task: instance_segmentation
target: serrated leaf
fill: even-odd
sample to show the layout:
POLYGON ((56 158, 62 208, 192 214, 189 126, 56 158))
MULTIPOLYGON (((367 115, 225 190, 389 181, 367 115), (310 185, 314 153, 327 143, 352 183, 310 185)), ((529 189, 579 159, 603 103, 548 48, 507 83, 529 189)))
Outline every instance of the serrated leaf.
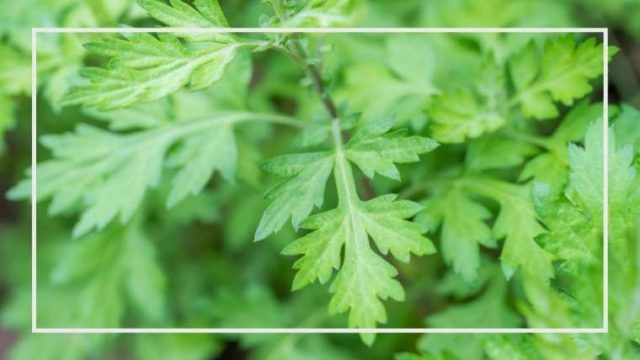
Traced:
POLYGON ((224 179, 230 182, 234 180, 238 155, 232 125, 227 123, 198 133, 183 141, 182 146, 167 159, 167 166, 179 168, 172 180, 173 187, 167 201, 167 206, 172 207, 187 196, 200 193, 216 170, 224 179))
MULTIPOLYGON (((228 22, 219 4, 218 0, 197 0, 193 1, 193 7, 187 3, 180 0, 169 0, 168 5, 165 1, 157 0, 137 0, 138 4, 148 12, 153 17, 171 27, 186 28, 210 28, 229 27, 228 22)), ((228 42, 233 40, 233 35, 228 33, 179 33, 178 36, 186 38, 193 41, 207 41, 228 42)))
POLYGON ((590 104, 583 102, 573 108, 564 118, 553 134, 548 138, 543 140, 546 145, 546 151, 527 162, 524 167, 519 177, 519 181, 532 179, 537 184, 543 184, 550 187, 550 190, 559 193, 563 190, 568 180, 568 168, 569 162, 567 150, 567 143, 573 141, 577 141, 583 138, 589 124, 594 121, 602 115, 602 104, 590 104))
MULTIPOLYGON (((74 326, 79 328, 98 327, 119 327, 123 320, 126 309, 133 306, 143 321, 156 324, 166 317, 165 276, 157 263, 155 249, 136 221, 132 226, 125 228, 116 227, 67 243, 61 255, 62 259, 53 269, 49 284, 53 284, 55 289, 66 289, 67 293, 76 294, 66 310, 55 316, 56 321, 63 322, 56 324, 46 317, 41 321, 47 326, 74 326)), ((64 295, 57 298, 65 299, 64 295)))
MULTIPOLYGON (((634 183, 638 171, 633 165, 634 152, 632 144, 628 144, 621 147, 617 145, 615 132, 610 129, 609 134, 608 164, 609 168, 609 195, 610 245, 622 268, 628 269, 632 265, 632 261, 627 257, 620 255, 631 251, 625 239, 628 231, 633 231, 636 220, 634 214, 637 208, 638 190, 634 183)), ((570 174, 571 183, 567 190, 567 196, 590 217, 593 226, 599 229, 603 226, 602 212, 603 208, 603 125, 601 119, 589 126, 583 147, 573 144, 569 144, 570 174)))
POLYGON ((85 68, 81 73, 89 82, 72 88, 63 101, 67 105, 80 104, 104 110, 111 110, 129 106, 137 102, 157 100, 183 88, 201 89, 212 84, 220 78, 228 64, 232 61, 240 47, 240 43, 214 43, 210 47, 197 50, 189 49, 173 35, 162 34, 157 37, 142 32, 125 38, 104 38, 99 42, 86 45, 93 53, 111 58, 109 65, 103 68, 85 68))
POLYGON ((560 102, 566 105, 571 105, 577 99, 589 93, 592 89, 590 81, 600 75, 603 69, 603 53, 602 44, 597 44, 595 38, 589 38, 579 44, 571 33, 546 41, 542 53, 538 52, 536 45, 532 42, 517 56, 511 60, 509 68, 520 105, 521 110, 525 116, 540 119, 552 118, 558 115, 558 110, 555 102, 560 102))
POLYGON ((436 148, 438 144, 434 141, 428 138, 417 136, 406 136, 406 132, 401 130, 385 134, 391 127, 393 123, 393 118, 387 118, 380 121, 372 122, 364 126, 357 131, 347 144, 346 153, 347 158, 358 166, 368 178, 372 178, 376 173, 395 180, 400 180, 400 174, 394 163, 411 163, 419 160, 418 155, 428 152, 436 148))
MULTIPOLYGON (((345 79, 345 85, 342 92, 338 92, 338 97, 348 101, 351 107, 363 112, 363 117, 369 119, 379 119, 393 115, 399 123, 404 124, 410 123, 418 129, 424 126, 425 118, 423 110, 430 99, 437 91, 434 85, 429 82, 433 75, 433 70, 427 62, 418 68, 413 70, 415 74, 420 73, 420 76, 405 78, 399 78, 393 71, 401 65, 396 63, 398 58, 406 58, 406 55, 394 53, 400 48, 394 48, 388 56, 394 58, 389 60, 392 70, 377 62, 360 62, 346 70, 345 79)), ((375 53, 372 57, 385 55, 375 53)), ((424 46, 424 44, 418 42, 418 46, 424 46)))
POLYGON ((398 195, 388 194, 362 203, 364 213, 362 219, 369 235, 373 240, 382 254, 386 255, 390 252, 396 259, 405 262, 409 262, 410 254, 422 255, 435 252, 433 245, 422 236, 423 228, 417 224, 403 219, 411 218, 422 210, 422 205, 408 200, 401 200, 395 201, 398 195))
POLYGON ((503 265, 503 271, 508 278, 519 268, 532 276, 545 281, 553 277, 552 257, 535 242, 535 237, 544 232, 544 228, 537 220, 533 207, 523 194, 527 192, 520 191, 521 195, 511 200, 502 199, 501 204, 501 210, 494 226, 494 233, 497 238, 506 238, 500 258, 503 265))
MULTIPOLYGON (((582 204, 594 219, 599 219, 602 213, 603 187, 603 163, 602 165, 603 156, 602 121, 598 121, 591 126, 587 132, 585 140, 585 147, 582 148, 575 144, 570 144, 568 148, 568 154, 570 169, 569 177, 570 181, 570 191, 574 191, 579 197, 582 204)), ((568 195, 570 198, 575 196, 568 195)))
POLYGON ((620 108, 620 114, 615 120, 613 127, 617 141, 621 145, 632 144, 636 152, 640 151, 640 111, 636 108, 627 104, 622 104, 620 108))
MULTIPOLYGON (((165 165, 177 168, 167 206, 173 206, 188 195, 200 192, 215 171, 219 171, 225 179, 232 181, 235 169, 236 152, 231 123, 261 116, 248 113, 223 113, 211 119, 187 122, 180 122, 127 134, 112 133, 86 125, 80 125, 74 133, 44 136, 41 143, 53 153, 54 158, 38 165, 38 192, 35 197, 40 201, 51 199, 48 212, 53 215, 75 210, 79 207, 83 212, 73 231, 75 237, 83 235, 94 229, 101 229, 116 218, 123 224, 129 221, 141 203, 147 189, 159 185, 165 165), (172 153, 168 150, 175 145, 179 145, 172 153)), ((10 189, 8 196, 13 199, 29 197, 29 178, 10 189)))
POLYGON ((427 226, 435 230, 441 222, 441 250, 446 263, 453 266, 454 271, 462 276, 467 283, 474 283, 477 278, 480 265, 480 245, 492 248, 496 246, 491 230, 486 221, 491 217, 491 213, 482 205, 472 200, 458 188, 452 188, 426 202, 424 212, 429 214, 432 219, 427 226))
MULTIPOLYGON (((395 268, 371 249, 369 237, 383 254, 390 253, 399 260, 408 261, 410 254, 422 255, 432 253, 436 250, 430 241, 421 235, 422 229, 419 225, 403 220, 416 214, 421 209, 421 205, 406 200, 394 201, 396 195, 386 195, 364 202, 359 202, 357 207, 341 206, 331 211, 312 216, 303 222, 301 226, 315 231, 293 242, 284 249, 283 254, 304 256, 295 263, 294 268, 298 269, 294 283, 294 289, 298 289, 317 280, 324 284, 331 276, 335 268, 339 272, 329 290, 334 293, 330 306, 330 313, 349 312, 349 327, 372 328, 378 323, 386 323, 386 312, 381 301, 388 298, 399 300, 404 299, 404 292, 399 282, 393 278, 398 274, 395 268), (341 254, 344 248, 344 256, 341 262, 341 254)), ((362 334, 363 340, 369 344, 374 340, 371 334, 362 334)))
POLYGON ((528 187, 516 185, 490 179, 475 179, 466 183, 470 190, 484 196, 492 198, 500 204, 500 210, 493 227, 493 234, 496 239, 504 239, 502 250, 500 258, 504 274, 508 279, 519 269, 529 276, 542 282, 546 282, 554 276, 552 261, 552 256, 538 245, 534 239, 546 231, 540 223, 530 196, 528 187))
POLYGON ((481 105, 470 90, 457 90, 438 96, 428 111, 431 122, 431 128, 434 139, 442 142, 451 143, 459 143, 468 138, 475 138, 480 136, 485 133, 492 132, 499 128, 505 124, 505 118, 497 110, 485 108, 481 105))
POLYGON ((279 231, 290 217, 294 228, 297 228, 301 221, 308 217, 314 207, 319 207, 323 204, 325 187, 333 166, 333 159, 329 153, 312 153, 310 154, 284 155, 266 162, 263 166, 265 170, 281 176, 287 176, 292 177, 275 186, 267 192, 266 197, 273 200, 262 216, 255 235, 255 241, 261 240, 273 233, 279 231))

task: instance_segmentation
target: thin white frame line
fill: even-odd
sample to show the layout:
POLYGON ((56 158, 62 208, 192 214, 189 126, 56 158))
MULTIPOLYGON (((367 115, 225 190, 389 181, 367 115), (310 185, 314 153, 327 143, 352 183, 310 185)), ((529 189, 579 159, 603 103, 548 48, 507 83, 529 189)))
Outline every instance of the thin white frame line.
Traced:
MULTIPOLYGON (((218 329, 214 328, 39 328, 34 332, 48 334, 52 333, 75 334, 82 334, 89 333, 93 334, 110 333, 117 333, 138 334, 143 333, 166 334, 176 333, 191 334, 203 333, 216 334, 235 334, 239 333, 256 334, 269 334, 273 333, 282 334, 310 333, 343 334, 378 333, 389 334, 399 333, 410 334, 420 334, 425 333, 438 334, 442 333, 447 334, 502 334, 504 329, 513 330, 508 333, 531 334, 549 334, 548 329, 506 328, 412 328, 383 328, 369 329, 347 328, 222 328, 218 329)), ((583 328, 577 329, 565 328, 554 329, 553 334, 587 334, 606 333, 605 329, 601 328, 583 328)))
POLYGON ((609 130, 608 86, 609 52, 608 28, 606 28, 603 34, 603 103, 603 160, 603 196, 602 200, 603 204, 603 278, 603 294, 606 294, 603 299, 603 327, 608 333, 609 327, 609 271, 609 215, 609 166, 608 162, 609 140, 608 134, 609 130))
POLYGON ((34 196, 37 192, 37 157, 36 153, 37 145, 37 54, 37 32, 32 32, 31 44, 32 48, 32 74, 31 84, 32 96, 31 108, 32 113, 31 146, 31 195, 30 199, 31 203, 31 215, 32 227, 31 231, 32 241, 32 250, 31 259, 32 263, 31 284, 32 291, 31 304, 31 327, 33 333, 37 328, 37 253, 36 249, 37 243, 37 201, 34 196))
POLYGON ((126 27, 99 28, 55 28, 43 27, 33 28, 32 30, 38 33, 183 33, 187 32, 192 33, 366 33, 379 33, 383 34, 396 33, 597 33, 602 34, 606 33, 607 28, 596 27, 568 28, 539 28, 531 27, 527 28, 523 27, 515 28, 485 28, 481 27, 469 28, 394 28, 377 27, 347 28, 291 28, 285 27, 281 28, 265 27, 266 28, 254 27, 204 28, 194 27, 126 27))
POLYGON ((31 301, 32 333, 67 333, 71 334, 94 333, 228 333, 275 333, 279 334, 300 333, 424 333, 471 334, 475 333, 492 334, 565 334, 608 333, 609 328, 608 247, 609 222, 608 215, 608 68, 608 28, 131 28, 32 28, 32 162, 31 166, 32 176, 31 188, 32 194, 32 297, 31 301), (603 35, 603 146, 603 306, 603 328, 359 328, 211 328, 37 328, 37 273, 36 240, 37 204, 33 195, 37 193, 37 168, 36 164, 37 122, 36 110, 37 98, 37 54, 36 50, 38 34, 65 33, 182 33, 186 32, 203 33, 376 33, 391 34, 396 33, 433 34, 446 33, 591 33, 603 35))

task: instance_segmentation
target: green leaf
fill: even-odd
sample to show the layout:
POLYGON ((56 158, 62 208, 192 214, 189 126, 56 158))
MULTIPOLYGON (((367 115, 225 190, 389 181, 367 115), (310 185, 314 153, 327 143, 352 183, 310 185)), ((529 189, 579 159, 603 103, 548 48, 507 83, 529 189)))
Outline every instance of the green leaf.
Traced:
MULTIPOLYGON (((201 192, 214 172, 219 171, 225 179, 232 181, 235 169, 235 143, 231 126, 234 122, 261 117, 250 113, 224 113, 210 119, 174 123, 129 134, 112 133, 86 125, 79 125, 75 132, 61 135, 47 135, 42 138, 42 144, 52 152, 54 158, 38 165, 38 192, 35 196, 39 202, 50 198, 49 213, 53 215, 75 210, 79 207, 82 211, 82 215, 73 232, 76 238, 94 229, 101 229, 117 217, 121 223, 126 223, 133 215, 142 202, 146 189, 159 186, 165 166, 177 169, 172 181, 172 187, 167 206, 173 206, 188 195, 201 192)), ((8 196, 14 199, 29 197, 29 180, 25 180, 9 191, 8 196)))
POLYGON ((106 123, 107 123, 110 130, 117 131, 137 130, 142 129, 151 128, 163 125, 171 121, 170 106, 169 101, 160 100, 155 102, 138 104, 125 108, 108 111, 100 111, 90 108, 83 109, 83 113, 106 123))
POLYGON ((103 68, 90 67, 83 69, 82 74, 89 82, 72 88, 64 100, 65 105, 80 104, 104 110, 110 110, 129 106, 137 102, 157 100, 183 88, 200 89, 207 87, 220 79, 225 69, 237 53, 240 43, 212 43, 209 47, 198 50, 194 50, 187 47, 173 35, 161 34, 156 37, 150 34, 138 33, 125 38, 107 37, 98 42, 88 44, 87 48, 98 55, 110 58, 110 62, 103 68))
MULTIPOLYGON (((497 247, 487 221, 492 215, 484 206, 470 199, 460 188, 454 187, 428 200, 425 205, 424 214, 428 214, 431 219, 426 225, 430 226, 433 231, 441 222, 441 241, 442 253, 445 261, 448 265, 452 265, 455 272, 461 275, 466 282, 473 283, 477 278, 480 265, 480 245, 492 248, 497 247)), ((426 222, 423 215, 423 222, 426 222)))
POLYGON ((200 132, 184 140, 181 147, 167 159, 166 164, 170 167, 174 167, 179 169, 172 179, 173 188, 167 201, 168 207, 172 207, 187 196, 200 193, 208 182, 214 172, 218 171, 226 181, 233 181, 236 172, 237 154, 235 138, 231 124, 227 123, 200 132))
MULTIPOLYGON (((315 231, 293 242, 282 251, 285 255, 304 255, 293 265, 298 271, 294 280, 294 289, 299 289, 317 280, 321 283, 328 282, 335 268, 338 273, 330 288, 334 295, 330 304, 330 313, 349 312, 349 327, 372 328, 378 323, 386 322, 386 312, 381 300, 391 298, 400 301, 404 299, 404 292, 399 282, 393 278, 398 274, 395 268, 371 249, 369 242, 369 236, 383 255, 390 252, 395 258, 407 262, 411 254, 422 255, 435 252, 433 245, 428 239, 421 235, 423 229, 419 225, 403 220, 414 215, 421 210, 421 205, 407 200, 395 201, 396 195, 386 195, 364 202, 360 202, 356 208, 342 207, 310 217, 302 223, 302 227, 315 231), (344 247, 344 259, 340 259, 344 247)), ((363 340, 369 344, 374 340, 371 334, 362 334, 363 340)))
MULTIPOLYGON (((492 328, 496 327, 505 328, 512 328, 521 326, 523 320, 508 305, 508 289, 506 281, 501 277, 495 266, 490 266, 490 277, 487 287, 476 297, 463 303, 451 305, 443 310, 427 317, 427 324, 434 328, 492 328)), ((482 336, 477 334, 468 335, 452 334, 430 334, 422 337, 418 343, 418 348, 426 354, 439 355, 455 355, 455 359, 481 359, 484 352, 484 342, 482 336)))
POLYGON ((434 138, 439 141, 449 143, 459 143, 468 138, 476 138, 488 132, 492 132, 499 128, 505 124, 505 118, 497 110, 485 108, 484 105, 479 103, 474 94, 470 90, 460 90, 449 92, 437 97, 427 113, 430 115, 432 133, 434 138))
POLYGON ((521 54, 512 59, 509 65, 510 74, 517 93, 516 98, 519 102, 522 113, 526 116, 538 119, 546 119, 556 117, 559 113, 555 102, 560 102, 565 105, 572 105, 575 100, 591 92, 592 88, 590 81, 600 75, 603 70, 603 49, 602 44, 597 44, 593 37, 579 43, 571 33, 546 41, 543 50, 539 52, 534 42, 530 42, 521 54))
POLYGON ((504 274, 508 279, 519 269, 537 280, 545 282, 553 277, 552 256, 538 245, 534 239, 546 231, 540 223, 530 196, 528 186, 521 186, 486 178, 484 179, 472 179, 466 183, 466 187, 480 195, 492 198, 500 204, 500 211, 493 227, 493 234, 496 239, 505 238, 500 258, 504 274))
POLYGON ((526 163, 519 177, 519 180, 527 180, 532 179, 538 184, 543 184, 555 192, 559 193, 563 191, 568 179, 568 172, 569 158, 567 148, 568 142, 577 141, 583 139, 589 124, 602 116, 602 104, 590 104, 583 102, 574 107, 564 118, 558 127, 552 135, 542 141, 547 151, 535 157, 526 163))
POLYGON ((569 197, 579 201, 588 213, 590 213, 596 222, 600 221, 602 212, 603 190, 603 140, 602 121, 598 121, 590 126, 586 135, 584 149, 574 144, 570 144, 568 148, 568 153, 570 168, 569 178, 570 182, 569 192, 577 194, 579 199, 569 193, 569 197))
MULTIPOLYGON (((160 0, 137 0, 138 4, 148 12, 153 17, 171 27, 186 28, 212 28, 229 27, 228 22, 219 4, 219 0, 197 0, 193 1, 193 7, 189 5, 181 0, 170 0, 168 4, 164 1, 160 0)), ((186 38, 193 41, 209 41, 228 42, 233 40, 233 35, 228 33, 179 33, 178 36, 186 38)))
MULTIPOLYGON (((393 40, 388 45, 389 66, 385 66, 379 62, 372 62, 370 58, 385 55, 375 53, 366 58, 358 58, 354 65, 347 68, 345 72, 345 85, 342 90, 337 93, 337 98, 348 102, 351 107, 363 113, 363 118, 370 119, 381 119, 393 115, 400 124, 411 124, 418 129, 424 126, 425 118, 423 109, 437 91, 431 81, 434 69, 425 61, 418 67, 412 70, 413 76, 409 76, 407 67, 416 65, 408 57, 406 53, 399 53, 406 44, 396 47, 393 40), (410 63, 405 65, 398 63, 400 58, 410 63), (397 75, 398 70, 401 66, 405 70, 397 75)), ((422 42, 418 41, 415 47, 430 49, 422 42)))
MULTIPOLYGON (((135 222, 128 228, 114 227, 71 242, 66 242, 61 253, 61 259, 52 270, 49 281, 45 281, 44 292, 52 291, 55 299, 66 299, 67 305, 66 310, 55 313, 40 309, 40 323, 47 327, 65 326, 82 328, 91 327, 120 327, 127 309, 132 308, 136 310, 135 314, 144 322, 151 324, 161 323, 166 317, 165 276, 157 262, 154 246, 146 236, 139 222, 135 222)), ((46 300, 42 306, 47 306, 46 300)))
POLYGON ((126 290, 132 304, 142 314, 149 320, 156 323, 162 322, 165 318, 167 313, 166 295, 166 279, 163 270, 158 264, 155 246, 139 227, 134 227, 128 231, 124 240, 122 251, 124 255, 123 265, 125 277, 124 281, 126 286, 126 290))
POLYGON ((580 271, 576 268, 585 264, 596 264, 601 268, 601 260, 600 241, 597 230, 598 226, 594 226, 587 215, 573 204, 561 193, 556 193, 547 185, 543 183, 534 185, 534 200, 536 209, 548 230, 544 240, 545 248, 555 255, 560 259, 569 260, 564 266, 565 271, 580 271))
POLYGON ((364 12, 365 2, 361 0, 324 0, 302 1, 266 0, 273 8, 276 15, 271 21, 282 27, 342 27, 355 25, 359 19, 363 18, 364 12))
MULTIPOLYGON (((328 152, 281 156, 265 164, 265 170, 281 176, 294 176, 289 180, 275 187, 268 195, 273 197, 273 204, 266 210, 255 238, 260 239, 282 226, 290 215, 295 228, 302 219, 301 227, 313 231, 291 243, 282 252, 287 255, 304 255, 293 265, 298 271, 293 283, 293 290, 298 289, 316 281, 325 284, 331 277, 334 269, 338 271, 329 291, 334 293, 329 309, 332 314, 349 312, 349 327, 370 328, 386 321, 386 313, 382 300, 389 298, 401 300, 405 297, 401 284, 396 280, 397 270, 373 250, 370 244, 370 238, 384 256, 389 253, 400 261, 409 261, 410 254, 423 255, 436 251, 430 240, 422 236, 423 227, 404 219, 414 216, 422 209, 420 205, 410 201, 395 201, 396 195, 389 194, 364 202, 357 195, 350 160, 354 153, 349 153, 354 149, 363 152, 370 152, 364 157, 355 154, 355 163, 372 176, 374 171, 390 175, 389 166, 397 173, 393 161, 403 162, 418 161, 417 154, 435 148, 435 141, 417 137, 405 138, 402 132, 385 133, 390 130, 394 119, 388 118, 368 123, 358 128, 345 147, 342 143, 341 129, 338 123, 332 123, 333 153, 328 152), (307 218, 314 205, 321 206, 326 181, 333 168, 338 195, 338 207, 307 218), (357 162, 365 158, 377 164, 371 169, 368 164, 357 162), (380 139, 392 148, 390 152, 377 143, 380 139), (382 156, 391 157, 383 161, 382 156)), ((362 339, 369 345, 374 339, 373 334, 361 334, 362 339)))
POLYGON ((386 134, 391 128, 394 122, 393 118, 386 118, 378 121, 369 123, 359 129, 353 136, 347 144, 346 153, 347 158, 358 166, 368 178, 373 178, 375 173, 400 181, 400 173, 393 163, 409 163, 419 161, 418 155, 428 152, 436 148, 438 144, 434 141, 428 138, 417 136, 406 136, 406 131, 400 130, 386 134))
MULTIPOLYGON (((632 144, 618 146, 615 132, 610 129, 609 134, 608 164, 609 168, 609 205, 610 231, 610 244, 612 252, 623 269, 627 270, 634 265, 632 260, 623 255, 631 251, 630 246, 626 240, 628 231, 634 231, 637 219, 634 217, 639 208, 638 201, 640 195, 638 191, 636 179, 637 171, 633 165, 634 151, 632 144)), ((567 191, 567 196, 590 217, 592 223, 596 228, 601 229, 603 222, 602 215, 603 203, 603 128, 602 121, 600 120, 590 126, 586 135, 584 147, 580 147, 574 144, 569 145, 570 173, 571 184, 567 191)))
POLYGON ((435 139, 443 142, 458 143, 462 142, 469 138, 476 138, 486 133, 492 132, 503 126, 507 122, 502 105, 505 101, 506 96, 504 75, 502 69, 496 62, 492 56, 487 56, 482 62, 479 68, 479 75, 475 82, 465 87, 458 86, 453 90, 436 97, 427 109, 431 130, 435 139))
POLYGON ((613 127, 616 135, 617 142, 621 145, 632 144, 636 151, 640 151, 640 111, 632 106, 623 103, 620 108, 620 114, 615 120, 613 127))
POLYGON ((493 276, 488 287, 475 300, 446 308, 444 311, 431 315, 427 320, 428 325, 432 327, 456 327, 465 328, 476 327, 481 328, 485 327, 492 328, 496 327, 503 328, 507 328, 518 327, 522 322, 521 318, 509 307, 507 300, 508 290, 506 281, 498 276, 493 276))
POLYGON ((291 178, 276 185, 267 192, 266 197, 273 201, 265 211, 256 230, 255 241, 261 240, 273 233, 279 231, 289 218, 296 229, 302 220, 309 216, 314 207, 320 207, 324 200, 324 191, 333 166, 333 160, 328 152, 312 153, 281 156, 266 162, 263 166, 264 170, 279 176, 291 178))

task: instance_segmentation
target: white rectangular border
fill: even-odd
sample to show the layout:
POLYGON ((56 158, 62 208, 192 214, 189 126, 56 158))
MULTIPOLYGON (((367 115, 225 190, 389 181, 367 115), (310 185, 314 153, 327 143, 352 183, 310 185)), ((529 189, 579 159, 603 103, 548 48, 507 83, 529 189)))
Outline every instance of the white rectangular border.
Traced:
POLYGON ((608 260, 609 256, 608 239, 609 232, 608 205, 608 186, 609 182, 608 167, 608 58, 608 28, 166 28, 126 28, 32 28, 32 99, 31 170, 32 178, 31 187, 32 245, 31 260, 32 266, 31 283, 32 287, 31 304, 31 333, 70 334, 101 334, 112 333, 194 334, 199 333, 218 334, 245 333, 250 334, 265 333, 282 334, 305 333, 349 333, 353 334, 368 333, 381 334, 385 333, 454 334, 587 334, 608 333, 609 327, 609 270, 608 260), (37 97, 37 35, 41 33, 177 33, 189 32, 194 33, 590 33, 602 35, 603 53, 603 177, 603 328, 597 328, 37 328, 37 275, 36 238, 37 202, 34 196, 37 192, 37 169, 36 165, 37 137, 37 115, 36 111, 37 97))

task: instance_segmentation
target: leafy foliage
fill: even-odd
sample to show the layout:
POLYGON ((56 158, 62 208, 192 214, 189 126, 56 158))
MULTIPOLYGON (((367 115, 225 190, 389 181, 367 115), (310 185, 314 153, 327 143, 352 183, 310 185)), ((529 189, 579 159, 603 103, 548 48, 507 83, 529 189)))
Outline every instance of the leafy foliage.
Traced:
MULTIPOLYGON (((433 120, 432 130, 436 139, 443 142, 459 143, 468 138, 476 138, 486 133, 491 133, 508 125, 508 111, 511 107, 518 106, 523 116, 538 119, 556 118, 559 114, 556 102, 568 105, 592 91, 591 81, 601 75, 603 68, 603 47, 592 38, 578 44, 573 35, 569 34, 545 41, 541 50, 532 39, 521 51, 512 55, 502 64, 491 58, 485 59, 473 88, 454 89, 439 96, 429 109, 429 113, 433 120), (513 94, 508 91, 505 73, 507 69, 513 88, 513 94)), ((612 55, 616 51, 611 49, 612 55)))
MULTIPOLYGON (((292 179, 267 194, 275 200, 266 211, 257 230, 256 239, 261 239, 271 232, 279 230, 290 215, 293 225, 314 231, 292 243, 282 251, 287 255, 304 255, 293 265, 298 271, 293 283, 293 290, 301 288, 317 280, 324 284, 331 278, 334 268, 339 271, 329 290, 334 294, 329 307, 330 313, 340 313, 349 311, 349 326, 370 329, 388 320, 381 300, 391 298, 400 301, 404 299, 404 292, 399 282, 393 279, 398 273, 393 267, 370 248, 369 237, 373 240, 380 251, 385 255, 390 252, 395 258, 407 262, 411 254, 422 255, 432 253, 435 249, 429 240, 421 235, 422 229, 417 225, 402 219, 411 217, 420 211, 420 205, 410 201, 394 201, 397 195, 386 195, 364 202, 357 196, 350 161, 359 166, 368 177, 373 177, 376 172, 399 181, 399 173, 393 162, 414 162, 419 160, 418 155, 436 148, 436 143, 429 139, 416 136, 407 137, 406 132, 398 131, 386 134, 392 128, 393 120, 387 118, 367 123, 360 127, 345 146, 342 142, 338 120, 333 120, 334 149, 332 153, 311 153, 277 158, 264 165, 267 169, 282 175, 295 175, 292 179), (322 205, 324 188, 332 167, 338 191, 338 208, 306 218, 314 207, 322 205)), ((375 339, 371 334, 363 334, 363 341, 370 343, 375 339)))
POLYGON ((129 106, 137 102, 157 100, 186 86, 194 90, 205 88, 220 79, 226 67, 234 57, 240 45, 236 43, 219 43, 204 50, 190 50, 173 35, 161 34, 156 37, 149 34, 133 34, 128 39, 106 38, 100 42, 87 45, 89 50, 99 55, 112 57, 108 68, 84 68, 83 75, 89 80, 88 84, 76 86, 65 99, 66 104, 83 104, 106 110, 129 106))
POLYGON ((514 58, 510 65, 511 74, 523 114, 538 119, 552 118, 558 115, 558 111, 553 101, 559 101, 566 105, 571 105, 574 100, 583 96, 593 90, 588 81, 602 73, 602 45, 598 45, 594 39, 590 39, 580 44, 576 44, 575 40, 570 34, 546 42, 541 58, 534 43, 530 43, 518 57, 514 58))
POLYGON ((295 0, 291 1, 283 0, 267 0, 266 2, 270 4, 276 15, 270 22, 283 27, 333 27, 348 26, 354 24, 362 15, 364 4, 363 0, 321 0, 303 1, 295 0))
MULTIPOLYGON (((134 336, 30 334, 29 225, 27 203, 1 205, 10 212, 0 220, 0 284, 3 289, 1 324, 22 334, 9 359, 131 357, 140 359, 235 357, 256 359, 363 358, 437 359, 638 358, 638 244, 638 111, 631 105, 610 106, 609 153, 610 334, 526 335, 432 334, 419 338, 415 355, 411 338, 394 334, 373 338, 372 327, 464 327, 593 328, 603 326, 603 106, 599 102, 603 45, 591 35, 480 34, 238 34, 197 31, 192 33, 104 35, 38 34, 38 143, 37 199, 50 210, 37 212, 38 326, 45 327, 331 328, 354 327, 368 347, 356 337, 246 334, 134 336)), ((0 73, 0 131, 9 130, 5 157, 0 159, 0 184, 11 184, 29 161, 30 38, 20 33, 34 19, 48 26, 94 27, 126 25, 207 28, 235 26, 577 26, 570 18, 590 13, 576 3, 532 0, 363 2, 353 0, 238 2, 163 0, 73 2, 56 0, 45 3, 20 2, 3 15, 0 73)), ((634 103, 631 79, 616 61, 610 65, 612 94, 634 103)), ((27 179, 8 192, 12 199, 28 199, 31 183, 27 179)), ((630 37, 621 36, 622 63, 632 67, 630 37)), ((612 17, 614 5, 600 5, 603 17, 612 17)))

